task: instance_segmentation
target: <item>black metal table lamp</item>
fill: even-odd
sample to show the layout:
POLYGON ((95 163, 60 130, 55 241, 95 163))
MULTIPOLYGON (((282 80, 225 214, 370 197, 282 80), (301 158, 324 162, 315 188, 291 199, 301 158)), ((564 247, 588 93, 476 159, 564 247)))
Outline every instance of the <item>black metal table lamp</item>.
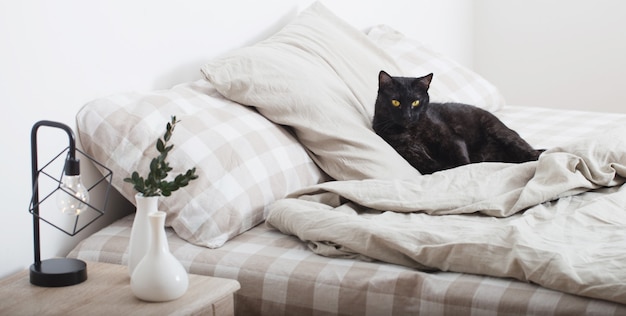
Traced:
POLYGON ((32 180, 33 190, 29 211, 33 216, 34 246, 34 262, 30 268, 30 282, 35 285, 49 287, 57 287, 73 285, 87 280, 87 270, 86 263, 81 260, 69 258, 54 258, 41 261, 40 253, 40 233, 39 224, 42 220, 70 236, 74 236, 104 214, 111 186, 112 171, 76 148, 75 136, 71 128, 64 124, 56 122, 43 120, 34 124, 31 133, 32 180), (69 140, 69 145, 42 168, 38 169, 37 144, 37 133, 40 126, 44 126, 62 129, 67 133, 69 140), (77 156, 78 153, 95 163, 103 172, 103 176, 97 180, 89 187, 84 186, 80 178, 80 160, 77 156), (56 194, 56 203, 61 213, 71 216, 70 229, 61 228, 62 224, 54 224, 54 216, 44 216, 39 207, 43 203, 51 199, 56 194), (88 192, 100 186, 104 186, 105 196, 100 208, 90 204, 88 192), (67 152, 61 174, 55 177, 49 169, 53 169, 54 163, 67 152), (54 188, 40 200, 40 183, 48 180, 54 188))

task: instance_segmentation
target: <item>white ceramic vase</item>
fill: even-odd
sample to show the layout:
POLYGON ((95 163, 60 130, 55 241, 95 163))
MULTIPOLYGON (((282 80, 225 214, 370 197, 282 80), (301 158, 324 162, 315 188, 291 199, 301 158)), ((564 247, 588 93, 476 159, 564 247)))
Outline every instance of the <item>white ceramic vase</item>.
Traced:
POLYGON ((140 193, 135 194, 136 208, 136 212, 131 230, 129 246, 129 251, 128 266, 129 276, 131 276, 136 266, 145 255, 149 245, 150 235, 148 215, 158 211, 158 196, 145 197, 140 193))
POLYGON ((188 285, 188 276, 186 271, 182 264, 170 253, 164 226, 166 216, 165 212, 158 211, 148 215, 150 227, 150 240, 148 251, 135 268, 131 278, 131 289, 134 295, 140 299, 147 301, 160 302, 173 300, 179 298, 187 291, 188 285))

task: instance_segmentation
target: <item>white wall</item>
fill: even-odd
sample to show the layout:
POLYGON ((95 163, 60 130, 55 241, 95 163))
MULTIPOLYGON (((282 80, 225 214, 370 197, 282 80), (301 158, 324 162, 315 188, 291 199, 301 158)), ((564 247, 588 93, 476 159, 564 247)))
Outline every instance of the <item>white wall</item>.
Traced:
MULTIPOLYGON (((100 96, 127 90, 146 90, 167 88, 177 83, 199 79, 199 66, 210 57, 234 48, 255 42, 273 33, 295 16, 310 0, 247 0, 225 1, 186 0, 178 1, 152 0, 115 0, 95 2, 78 0, 0 0, 0 98, 3 110, 8 112, 0 126, 3 150, 0 159, 4 174, 0 187, 3 209, 0 213, 0 251, 3 257, 0 263, 0 278, 27 267, 33 262, 31 215, 27 212, 30 196, 30 129, 37 120, 45 119, 63 122, 73 127, 75 114, 84 103, 100 96)), ((460 0, 432 1, 425 0, 413 1, 395 0, 368 2, 353 0, 327 1, 327 5, 339 15, 362 30, 380 23, 390 24, 405 33, 421 40, 467 64, 472 62, 471 2, 460 0)), ((83 237, 132 209, 127 203, 110 205, 105 218, 97 221, 85 233, 71 239, 46 224, 42 225, 42 257, 63 256, 83 237)), ((59 138, 47 138, 40 143, 45 156, 63 149, 68 143, 62 134, 59 138)), ((83 172, 89 173, 89 166, 83 163, 83 172)), ((44 135, 54 133, 41 130, 44 135)))
POLYGON ((623 85, 626 68, 626 1, 616 0, 507 0, 475 0, 475 32, 474 69, 498 86, 509 104, 618 112, 626 112, 626 90, 623 85))

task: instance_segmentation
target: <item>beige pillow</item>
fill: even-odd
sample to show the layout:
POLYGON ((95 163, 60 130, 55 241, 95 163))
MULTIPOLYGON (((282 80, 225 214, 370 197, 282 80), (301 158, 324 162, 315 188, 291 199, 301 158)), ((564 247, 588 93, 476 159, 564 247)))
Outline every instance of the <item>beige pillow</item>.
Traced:
POLYGON ((320 3, 314 3, 281 31, 256 45, 237 50, 207 63, 201 69, 206 78, 226 97, 240 103, 256 107, 263 115, 278 124, 292 127, 300 141, 310 152, 316 163, 333 178, 340 180, 376 178, 381 179, 405 179, 419 176, 418 172, 413 168, 384 141, 372 131, 371 126, 378 86, 378 72, 383 69, 398 73, 398 67, 392 58, 362 33, 337 17, 320 3))
POLYGON ((496 111, 504 106, 505 102, 503 97, 495 86, 479 75, 447 57, 430 49, 418 41, 407 37, 388 26, 380 25, 369 30, 368 37, 392 56, 403 71, 397 74, 389 71, 390 75, 416 77, 431 73, 435 73, 429 91, 432 101, 439 102, 459 102, 474 105, 490 111, 496 111))
POLYGON ((135 170, 147 175, 149 163, 156 155, 155 142, 164 132, 172 114, 182 121, 177 126, 172 138, 174 148, 168 156, 172 169, 171 176, 196 166, 199 178, 170 196, 160 198, 159 209, 168 213, 167 222, 181 238, 195 244, 213 248, 221 246, 229 239, 251 228, 264 220, 267 205, 299 189, 324 181, 324 174, 312 161, 306 151, 288 131, 272 123, 253 109, 225 99, 204 79, 197 82, 182 84, 171 89, 149 92, 133 92, 117 94, 95 100, 84 106, 77 115, 78 132, 82 146, 89 155, 113 170, 113 186, 127 199, 134 202, 135 191, 131 184, 122 181, 135 170))

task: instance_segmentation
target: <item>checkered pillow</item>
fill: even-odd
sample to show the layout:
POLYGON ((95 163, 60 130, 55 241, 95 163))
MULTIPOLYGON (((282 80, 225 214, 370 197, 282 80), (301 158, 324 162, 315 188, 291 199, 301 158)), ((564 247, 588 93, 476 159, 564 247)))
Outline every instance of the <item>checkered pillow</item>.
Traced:
POLYGON ((389 73, 393 76, 402 75, 412 77, 422 76, 431 73, 435 73, 429 91, 432 100, 438 102, 460 102, 474 105, 490 111, 495 111, 503 107, 505 102, 503 97, 495 86, 477 74, 454 61, 432 50, 415 40, 406 37, 399 32, 386 25, 379 25, 370 30, 368 37, 393 57, 402 70, 403 74, 389 73))
POLYGON ((99 161, 113 170, 113 185, 124 197, 134 202, 135 191, 131 184, 122 181, 136 169, 142 175, 147 174, 150 161, 157 155, 154 142, 164 134, 166 124, 173 114, 180 120, 170 142, 176 146, 167 158, 174 169, 169 175, 174 175, 196 166, 199 178, 170 196, 160 198, 159 209, 168 213, 167 225, 172 227, 180 237, 192 243, 213 248, 220 247, 229 239, 264 221, 266 205, 298 189, 323 181, 323 174, 310 158, 305 150, 289 132, 267 120, 253 109, 225 99, 205 80, 180 85, 171 89, 144 93, 123 93, 95 100, 87 104, 77 115, 77 124, 81 142, 85 151, 99 161))

